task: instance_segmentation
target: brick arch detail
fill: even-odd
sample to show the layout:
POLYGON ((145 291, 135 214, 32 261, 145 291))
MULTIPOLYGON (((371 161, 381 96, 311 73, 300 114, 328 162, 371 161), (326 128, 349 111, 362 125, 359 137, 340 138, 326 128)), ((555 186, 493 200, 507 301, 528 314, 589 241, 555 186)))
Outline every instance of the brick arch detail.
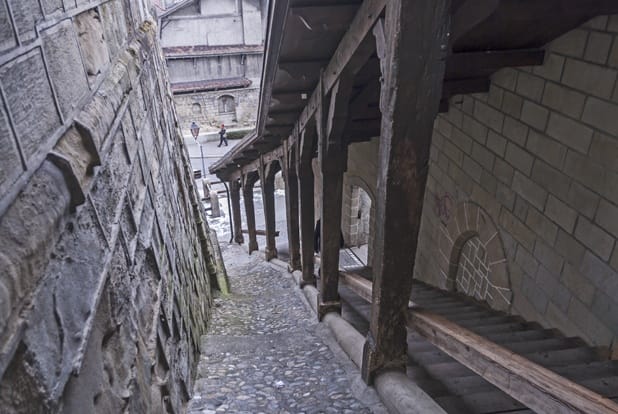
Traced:
POLYGON ((368 184, 360 176, 354 175, 348 175, 347 178, 347 183, 350 185, 358 187, 362 189, 369 195, 370 199, 371 199, 372 205, 375 204, 375 195, 368 184))
POLYGON ((352 205, 350 204, 351 198, 355 188, 363 190, 368 196, 371 202, 369 213, 369 233, 366 242, 368 246, 367 257, 367 265, 372 267, 374 250, 373 243, 375 235, 375 214, 376 200, 375 195, 371 188, 364 179, 359 176, 355 175, 346 174, 344 189, 342 219, 342 229, 345 241, 348 246, 358 245, 360 240, 357 236, 356 230, 353 230, 355 226, 359 225, 360 221, 356 217, 356 212, 353 213, 352 205), (346 202, 346 198, 350 199, 346 202))
POLYGON ((499 230, 487 212, 473 202, 466 201, 460 203, 454 208, 454 212, 445 225, 440 225, 439 246, 441 258, 440 263, 440 270, 445 282, 445 287, 450 290, 457 290, 457 279, 462 251, 467 242, 477 236, 486 253, 486 263, 489 269, 487 294, 480 298, 486 301, 494 309, 505 311, 509 311, 512 303, 512 291, 507 259, 499 230))

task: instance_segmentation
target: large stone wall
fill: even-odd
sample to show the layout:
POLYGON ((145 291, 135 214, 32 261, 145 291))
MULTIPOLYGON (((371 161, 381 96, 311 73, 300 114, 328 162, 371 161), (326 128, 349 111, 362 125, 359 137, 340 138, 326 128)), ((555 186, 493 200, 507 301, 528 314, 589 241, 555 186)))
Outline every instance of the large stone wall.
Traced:
POLYGON ((190 126, 192 121, 196 121, 202 128, 202 132, 217 131, 221 123, 238 127, 249 127, 254 126, 256 121, 259 96, 259 88, 247 88, 243 89, 236 89, 221 91, 215 91, 190 94, 173 95, 177 110, 179 122, 183 130, 186 135, 190 134, 190 126), (219 99, 224 96, 233 96, 236 105, 234 113, 219 113, 219 99))
POLYGON ((598 18, 548 44, 545 64, 539 67, 502 70, 493 76, 489 93, 454 97, 448 114, 440 115, 436 122, 415 277, 443 287, 453 287, 488 300, 494 306, 507 309, 550 327, 558 328, 568 334, 581 336, 591 343, 616 348, 618 335, 618 140, 618 16, 598 18), (470 259, 473 251, 481 272, 476 275, 477 288, 460 283, 458 269, 470 259))
POLYGON ((263 41, 265 2, 252 0, 200 0, 200 8, 189 9, 200 14, 188 16, 187 12, 179 11, 166 19, 166 24, 162 31, 162 47, 203 45, 214 46, 221 46, 238 44, 253 45, 260 45, 263 41))
POLYGON ((263 53, 255 47, 263 44, 268 1, 262 0, 197 0, 162 18, 161 45, 166 48, 168 69, 172 83, 176 85, 194 85, 195 91, 188 89, 182 91, 176 90, 175 100, 181 125, 184 133, 188 135, 191 122, 196 121, 204 128, 203 132, 215 131, 222 122, 229 128, 254 127, 257 115, 262 69, 263 53), (234 98, 236 107, 234 112, 223 113, 219 111, 217 99, 226 94, 234 98), (194 53, 186 48, 196 47, 205 51, 194 53), (245 81, 248 86, 240 88, 239 80, 245 81), (225 85, 226 80, 234 84, 225 85))
POLYGON ((263 53, 254 53, 252 54, 245 54, 225 55, 174 59, 168 58, 167 62, 170 81, 172 84, 180 82, 190 82, 198 80, 225 79, 243 77, 248 79, 255 85, 259 85, 261 78, 263 53))
POLYGON ((176 121, 165 68, 145 0, 72 1, 0 1, 0 173, 0 409, 4 413, 74 412, 93 413, 131 412, 136 413, 181 412, 191 393, 199 338, 205 331, 209 315, 211 285, 216 282, 216 266, 201 206, 196 198, 187 154, 176 121))

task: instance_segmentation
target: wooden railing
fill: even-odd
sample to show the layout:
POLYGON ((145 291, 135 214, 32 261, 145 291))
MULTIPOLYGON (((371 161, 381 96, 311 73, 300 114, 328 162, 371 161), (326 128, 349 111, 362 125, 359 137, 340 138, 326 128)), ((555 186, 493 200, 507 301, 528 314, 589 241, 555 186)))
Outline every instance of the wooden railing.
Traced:
MULTIPOLYGON (((549 413, 586 413, 597 414, 618 413, 618 404, 535 363, 460 326, 440 316, 415 306, 412 302, 408 317, 408 327, 421 335, 438 348, 513 398, 534 411, 549 413)), ((340 281, 365 300, 371 303, 372 293, 372 283, 361 276, 350 272, 340 272, 340 281)))

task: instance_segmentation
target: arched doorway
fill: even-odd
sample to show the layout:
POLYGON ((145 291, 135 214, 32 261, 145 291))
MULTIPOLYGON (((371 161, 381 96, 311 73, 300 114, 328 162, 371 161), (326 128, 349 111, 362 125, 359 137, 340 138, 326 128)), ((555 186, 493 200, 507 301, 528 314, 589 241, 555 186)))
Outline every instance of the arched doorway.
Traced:
POLYGON ((372 249, 374 233, 374 215, 375 205, 372 194, 368 192, 368 187, 361 180, 356 177, 348 177, 344 187, 342 225, 342 230, 346 246, 354 259, 358 259, 363 266, 371 266, 373 249, 372 249))

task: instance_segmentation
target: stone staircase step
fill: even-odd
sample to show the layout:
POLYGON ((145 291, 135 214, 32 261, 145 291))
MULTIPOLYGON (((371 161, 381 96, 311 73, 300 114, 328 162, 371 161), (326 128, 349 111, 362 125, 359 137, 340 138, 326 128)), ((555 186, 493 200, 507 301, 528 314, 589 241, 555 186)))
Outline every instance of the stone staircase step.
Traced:
POLYGON ((516 410, 527 409, 524 405, 510 397, 501 391, 494 387, 494 389, 490 391, 479 392, 467 394, 460 396, 466 405, 472 412, 480 414, 487 413, 501 413, 516 410))
POLYGON ((586 380, 579 382, 579 384, 599 394, 612 398, 618 397, 618 376, 614 376, 610 377, 603 377, 591 379, 586 380))
POLYGON ((512 351, 521 355, 524 355, 531 352, 552 351, 575 348, 585 346, 585 343, 579 338, 567 338, 556 337, 552 338, 548 338, 537 340, 532 340, 524 342, 504 343, 500 345, 512 351))
MULTIPOLYGON (((599 355, 595 349, 587 346, 582 339, 564 337, 557 330, 545 329, 536 322, 527 322, 520 317, 507 315, 490 309, 470 298, 462 298, 455 294, 415 284, 412 295, 413 301, 422 308, 445 318, 536 363, 603 395, 618 399, 618 361, 599 361, 599 355)), ((416 382, 449 413, 531 413, 532 411, 513 399, 430 343, 422 336, 412 330, 408 330, 408 360, 407 375, 416 382)), ((355 298, 348 300, 358 314, 368 319, 371 306, 350 291, 355 298)))
POLYGON ((607 360, 603 361, 595 361, 588 363, 554 367, 549 367, 553 372, 575 381, 582 381, 602 377, 607 377, 618 376, 618 360, 607 360))
POLYGON ((540 351, 523 354, 524 357, 544 367, 563 366, 585 363, 594 361, 598 359, 596 351, 586 346, 581 347, 552 351, 540 351))
POLYGON ((542 339, 554 337, 558 334, 554 329, 530 329, 526 330, 501 333, 491 333, 484 335, 485 338, 498 344, 512 343, 542 339))
POLYGON ((473 414, 473 412, 469 409, 461 398, 456 396, 448 396, 444 397, 440 397, 435 399, 436 403, 442 407, 447 413, 452 414, 473 414))

